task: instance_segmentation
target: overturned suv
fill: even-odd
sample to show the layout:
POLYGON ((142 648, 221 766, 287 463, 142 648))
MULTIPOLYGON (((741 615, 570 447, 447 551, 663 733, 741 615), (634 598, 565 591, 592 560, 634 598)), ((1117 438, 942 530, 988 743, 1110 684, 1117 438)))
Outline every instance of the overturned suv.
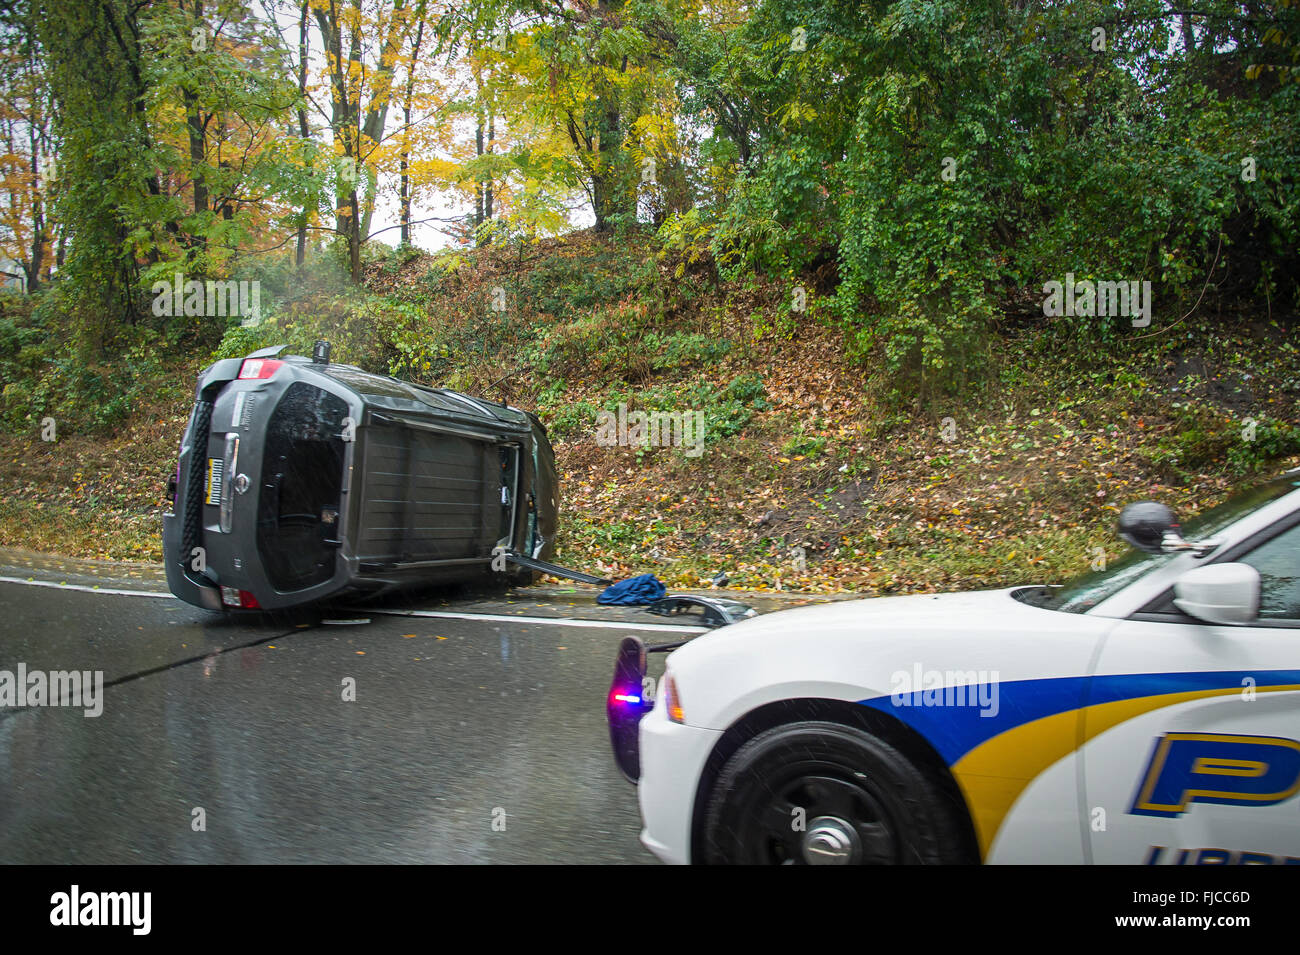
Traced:
POLYGON ((541 422, 529 412, 442 389, 430 389, 329 361, 329 343, 318 342, 312 358, 280 354, 284 346, 214 363, 201 374, 170 491, 173 507, 163 518, 164 557, 169 588, 180 600, 209 609, 281 609, 345 595, 368 596, 423 584, 482 579, 500 570, 510 582, 526 582, 554 548, 557 489, 553 451, 541 422))

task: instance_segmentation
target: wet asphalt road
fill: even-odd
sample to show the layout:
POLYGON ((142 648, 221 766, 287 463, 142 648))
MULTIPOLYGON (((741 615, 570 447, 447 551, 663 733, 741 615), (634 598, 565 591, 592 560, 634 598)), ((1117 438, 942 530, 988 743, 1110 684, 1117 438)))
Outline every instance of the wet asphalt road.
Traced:
POLYGON ((104 670, 104 713, 95 719, 68 708, 0 709, 0 863, 476 863, 646 863, 654 860, 639 844, 635 791, 612 766, 604 720, 604 704, 615 648, 627 631, 522 622, 375 616, 364 626, 322 626, 314 619, 229 621, 174 600, 65 591, 0 582, 0 670, 104 670), (344 681, 355 679, 356 701, 344 701, 344 681), (207 830, 193 829, 200 808, 207 830))

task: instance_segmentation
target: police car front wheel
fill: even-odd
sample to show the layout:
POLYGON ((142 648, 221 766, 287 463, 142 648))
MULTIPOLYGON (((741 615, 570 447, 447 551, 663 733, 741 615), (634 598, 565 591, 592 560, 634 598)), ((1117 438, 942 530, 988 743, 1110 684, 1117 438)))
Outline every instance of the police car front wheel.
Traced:
POLYGON ((969 862, 963 815, 943 787, 890 743, 857 729, 836 723, 796 722, 765 731, 743 745, 726 763, 713 789, 705 818, 705 861, 714 864, 936 864, 969 862))

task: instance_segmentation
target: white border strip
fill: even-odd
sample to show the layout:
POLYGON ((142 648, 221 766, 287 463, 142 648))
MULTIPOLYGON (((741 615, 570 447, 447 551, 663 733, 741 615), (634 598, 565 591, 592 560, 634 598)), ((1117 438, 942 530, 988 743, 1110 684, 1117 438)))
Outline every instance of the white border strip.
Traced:
MULTIPOLYGON (((591 620, 587 619, 444 611, 402 610, 388 610, 359 607, 355 611, 361 615, 369 614, 397 616, 440 618, 500 622, 513 622, 537 625, 564 626, 582 628, 648 631, 696 634, 706 632, 708 628, 679 625, 591 620)), ((106 588, 0 576, 0 583, 9 583, 99 594, 175 599, 171 593, 106 588)))

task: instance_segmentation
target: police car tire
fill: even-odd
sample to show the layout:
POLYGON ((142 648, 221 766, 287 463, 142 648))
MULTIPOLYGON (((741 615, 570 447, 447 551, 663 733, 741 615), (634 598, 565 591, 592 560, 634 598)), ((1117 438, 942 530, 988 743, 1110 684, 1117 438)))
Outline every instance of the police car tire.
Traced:
MULTIPOLYGON (((758 734, 731 756, 715 783, 708 802, 705 825, 704 862, 711 864, 761 863, 763 832, 755 823, 755 809, 762 813, 762 803, 781 798, 782 789, 804 773, 844 778, 846 786, 860 786, 864 799, 878 810, 878 820, 850 820, 871 825, 877 832, 887 832, 896 849, 891 858, 863 858, 860 864, 968 864, 963 814, 939 784, 887 741, 843 724, 811 721, 786 724, 758 734)), ((805 827, 819 810, 812 799, 813 806, 803 807, 805 827)))

